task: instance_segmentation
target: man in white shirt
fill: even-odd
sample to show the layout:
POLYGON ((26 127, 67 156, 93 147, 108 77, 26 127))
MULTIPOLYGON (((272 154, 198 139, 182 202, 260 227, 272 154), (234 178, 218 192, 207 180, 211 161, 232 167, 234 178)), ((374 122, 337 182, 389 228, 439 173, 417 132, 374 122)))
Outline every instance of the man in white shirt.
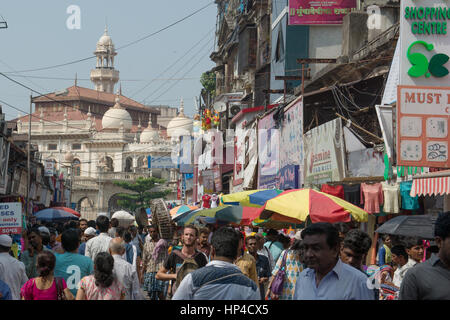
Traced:
POLYGON ((97 228, 100 231, 99 235, 91 239, 86 243, 85 256, 90 257, 95 263, 95 258, 99 252, 108 252, 109 248, 109 244, 112 238, 108 235, 109 223, 109 218, 103 215, 97 216, 96 224, 97 228))
POLYGON ((20 293, 21 287, 29 280, 26 274, 25 267, 24 263, 23 263, 8 254, 12 245, 12 239, 7 235, 0 235, 0 279, 8 285, 11 291, 12 300, 21 300, 20 293))
POLYGON ((110 241, 109 251, 112 256, 114 260, 114 267, 113 272, 117 279, 122 283, 125 288, 126 293, 125 296, 125 300, 145 300, 141 292, 139 282, 138 275, 134 267, 129 263, 122 257, 125 251, 125 245, 124 241, 120 238, 115 238, 110 241))
POLYGON ((399 289, 404 278, 408 270, 413 267, 417 262, 410 258, 409 258, 404 246, 397 245, 391 248, 392 262, 398 266, 394 274, 393 282, 394 286, 399 289))

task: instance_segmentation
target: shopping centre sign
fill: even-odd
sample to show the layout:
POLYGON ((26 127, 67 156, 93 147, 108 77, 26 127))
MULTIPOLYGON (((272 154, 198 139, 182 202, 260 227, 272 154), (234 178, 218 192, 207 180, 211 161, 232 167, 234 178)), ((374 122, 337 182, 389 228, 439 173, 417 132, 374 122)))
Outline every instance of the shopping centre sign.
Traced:
POLYGON ((449 154, 450 100, 450 63, 449 59, 450 45, 450 33, 448 27, 448 21, 450 21, 450 10, 448 6, 449 0, 402 0, 401 4, 400 25, 400 76, 397 94, 397 165, 450 168, 449 154))

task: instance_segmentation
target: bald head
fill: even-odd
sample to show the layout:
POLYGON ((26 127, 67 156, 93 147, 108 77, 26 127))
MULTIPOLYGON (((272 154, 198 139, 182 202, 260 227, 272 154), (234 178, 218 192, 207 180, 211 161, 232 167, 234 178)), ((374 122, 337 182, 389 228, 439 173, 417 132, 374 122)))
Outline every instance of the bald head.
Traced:
POLYGON ((118 237, 117 237, 110 240, 109 249, 111 255, 115 254, 122 255, 124 254, 125 250, 125 244, 122 238, 118 237))

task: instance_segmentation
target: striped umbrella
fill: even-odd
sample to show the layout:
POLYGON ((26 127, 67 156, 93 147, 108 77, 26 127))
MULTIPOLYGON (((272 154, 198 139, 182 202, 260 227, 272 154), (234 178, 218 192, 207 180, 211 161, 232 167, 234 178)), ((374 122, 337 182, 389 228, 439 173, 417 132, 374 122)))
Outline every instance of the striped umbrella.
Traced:
POLYGON ((301 223, 307 221, 308 215, 312 223, 321 222, 328 222, 332 223, 339 222, 350 222, 352 216, 358 222, 368 222, 368 213, 362 209, 340 198, 321 192, 311 189, 297 189, 295 190, 289 190, 282 193, 276 197, 267 201, 265 205, 259 209, 259 219, 267 220, 269 218, 274 221, 280 221, 292 223, 301 223))
POLYGON ((277 196, 283 192, 283 190, 275 189, 270 189, 266 190, 261 190, 249 195, 248 194, 249 202, 252 204, 263 206, 265 202, 277 196))
POLYGON ((251 204, 249 200, 249 195, 253 194, 261 190, 247 190, 249 191, 244 191, 225 195, 221 196, 221 204, 230 205, 253 207, 260 207, 260 205, 251 204))
POLYGON ((187 205, 182 205, 175 207, 170 210, 170 215, 173 216, 177 214, 180 214, 185 212, 194 210, 199 208, 197 206, 187 205))

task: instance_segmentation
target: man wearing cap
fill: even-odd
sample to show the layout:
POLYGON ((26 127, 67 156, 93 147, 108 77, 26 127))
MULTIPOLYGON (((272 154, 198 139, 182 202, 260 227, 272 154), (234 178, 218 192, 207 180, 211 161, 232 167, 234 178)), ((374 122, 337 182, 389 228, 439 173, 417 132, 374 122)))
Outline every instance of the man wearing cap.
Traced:
POLYGON ((85 242, 82 242, 79 247, 78 250, 79 254, 84 255, 85 255, 85 250, 87 241, 88 241, 96 236, 97 236, 96 231, 96 229, 91 227, 87 227, 89 228, 85 229, 84 234, 85 242))
POLYGON ((9 286, 13 300, 20 300, 20 289, 28 280, 25 269, 25 265, 21 262, 9 255, 9 252, 12 245, 12 239, 7 235, 0 235, 0 280, 4 282, 9 286))

